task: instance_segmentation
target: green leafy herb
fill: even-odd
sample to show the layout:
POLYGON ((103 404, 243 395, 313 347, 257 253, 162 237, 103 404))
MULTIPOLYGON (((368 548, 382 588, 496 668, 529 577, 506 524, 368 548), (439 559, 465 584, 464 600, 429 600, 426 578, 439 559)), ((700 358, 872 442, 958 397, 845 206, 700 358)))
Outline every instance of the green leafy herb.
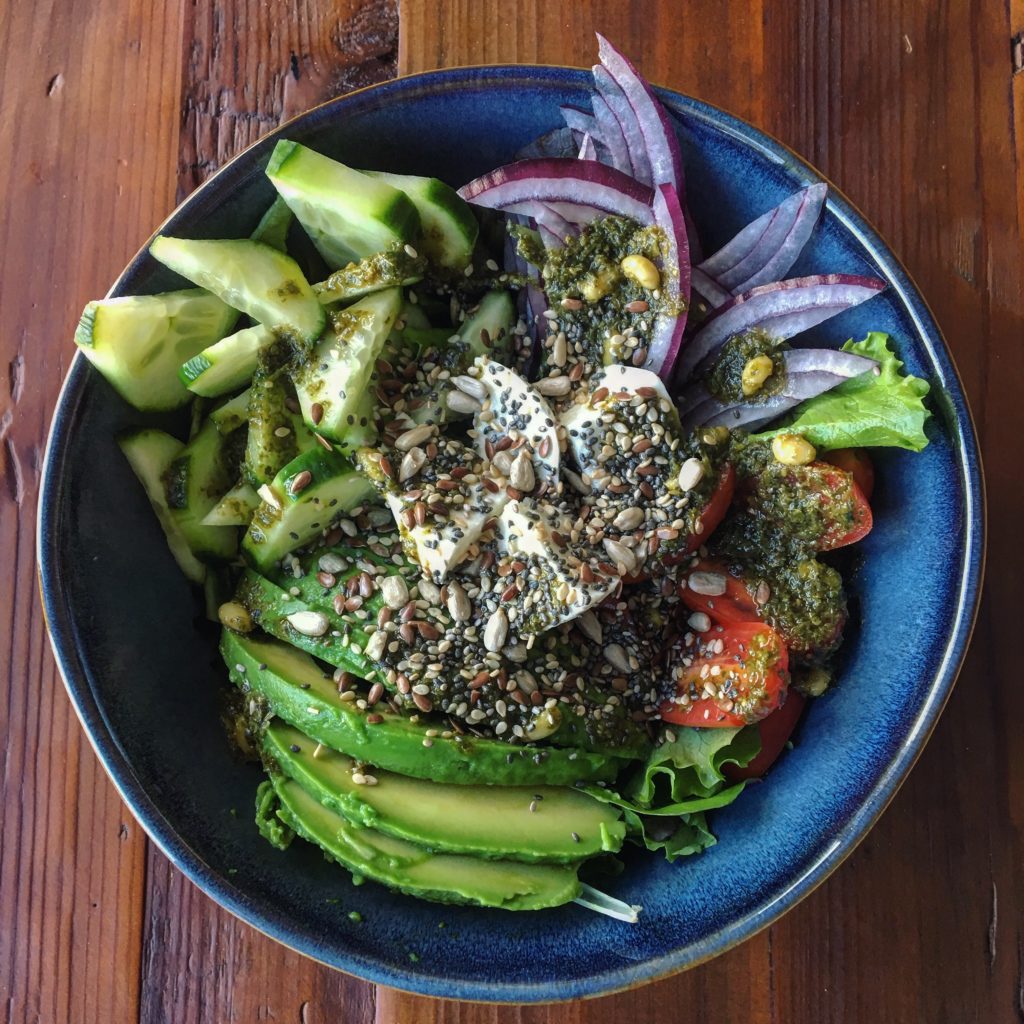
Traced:
POLYGON ((803 403, 779 425, 753 437, 764 440, 782 432, 800 434, 821 451, 853 447, 897 447, 919 452, 929 443, 923 428, 930 414, 923 401, 929 390, 929 384, 921 378, 901 373, 902 364, 890 347, 888 334, 872 332, 861 342, 847 341, 842 350, 875 359, 879 365, 877 369, 848 380, 829 391, 803 403))
POLYGON ((716 842, 703 817, 705 811, 725 806, 735 800, 744 789, 745 783, 727 785, 722 769, 727 762, 745 766, 760 752, 760 739, 757 727, 726 729, 701 729, 684 727, 675 730, 675 738, 656 747, 621 788, 621 792, 598 786, 588 786, 583 790, 595 798, 622 808, 629 835, 651 850, 662 850, 669 860, 699 852, 716 842))

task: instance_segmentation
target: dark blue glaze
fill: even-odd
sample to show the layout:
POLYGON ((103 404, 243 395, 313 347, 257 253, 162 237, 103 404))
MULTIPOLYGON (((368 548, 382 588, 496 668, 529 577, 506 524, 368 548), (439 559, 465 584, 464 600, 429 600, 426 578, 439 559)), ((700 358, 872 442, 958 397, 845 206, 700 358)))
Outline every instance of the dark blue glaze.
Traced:
MULTIPOLYGON (((746 938, 795 904, 843 859, 881 813, 920 751, 953 685, 970 634, 983 566, 983 484, 974 433, 958 377, 927 307, 887 247, 842 196, 832 191, 824 220, 796 271, 839 271, 878 274, 890 285, 883 295, 813 331, 814 340, 835 344, 873 329, 891 332, 910 370, 931 380, 937 413, 924 454, 880 453, 874 528, 850 582, 854 611, 839 684, 808 713, 796 747, 768 778, 712 819, 720 843, 704 855, 672 866, 656 856, 633 850, 613 894, 645 907, 639 925, 620 924, 573 906, 531 914, 440 907, 395 895, 371 883, 358 887, 305 843, 280 854, 260 838, 251 822, 257 769, 234 761, 217 719, 225 675, 189 587, 177 572, 144 497, 114 443, 116 431, 143 422, 80 357, 75 360, 57 407, 44 470, 39 525, 42 588, 53 645, 72 699, 99 757, 146 830, 179 868, 222 905, 265 932, 310 956, 370 980, 437 996, 528 1002, 592 995, 634 985, 699 962, 746 938)), ((353 164, 439 175, 456 185, 507 160, 523 143, 559 123, 560 103, 586 104, 589 74, 557 68, 494 67, 440 72, 404 79, 348 96, 306 114, 250 148, 195 193, 160 230, 194 236, 245 236, 273 196, 261 170, 278 135, 299 140, 353 164)), ((819 175, 783 147, 716 108, 673 94, 662 94, 682 122, 690 206, 709 252, 759 212, 819 175)), ((174 279, 144 253, 132 261, 112 293, 164 290, 174 279)))

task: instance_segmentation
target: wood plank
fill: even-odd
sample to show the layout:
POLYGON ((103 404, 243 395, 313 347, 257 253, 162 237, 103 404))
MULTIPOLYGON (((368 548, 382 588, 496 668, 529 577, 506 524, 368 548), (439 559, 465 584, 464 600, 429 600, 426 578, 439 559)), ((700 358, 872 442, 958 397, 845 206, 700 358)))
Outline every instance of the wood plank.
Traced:
MULTIPOLYGON (((259 0, 234 0, 222 4, 189 6, 180 51, 185 56, 181 96, 181 143, 177 171, 178 197, 183 198, 228 159, 286 119, 339 93, 394 76, 397 50, 397 12, 394 0, 340 0, 328 6, 305 0, 270 7, 259 0)), ((352 1024, 367 1024, 374 1019, 374 987, 295 954, 229 915, 185 880, 155 848, 149 849, 140 1020, 146 1023, 292 1020, 308 1024, 340 1016, 352 1024)))
POLYGON ((0 334, 0 542, 6 576, 0 597, 0 741, 4 754, 0 800, 0 1003, 9 1021, 131 1020, 137 1013, 146 838, 118 799, 85 741, 55 670, 36 593, 34 519, 41 454, 58 388, 73 352, 70 335, 85 300, 102 293, 173 199, 180 28, 178 5, 162 5, 157 15, 142 0, 89 2, 5 6, 0 14, 0 149, 5 157, 0 244, 6 257, 0 283, 0 308, 10 329, 0 334))
MULTIPOLYGON (((403 1, 398 68, 404 73, 436 66, 519 60, 587 65, 594 61, 591 25, 615 39, 651 79, 723 106, 771 132, 822 168, 864 209, 903 257, 948 330, 987 449, 990 491, 1019 497, 1018 470, 1004 439, 1021 435, 1022 408, 1015 391, 1024 374, 1021 338, 1021 158, 1013 127, 1021 107, 1010 107, 1009 37, 1023 26, 1004 11, 978 4, 939 9, 876 2, 856 13, 810 0, 792 5, 687 4, 683 14, 670 5, 581 3, 570 7, 527 2, 512 8, 495 3, 403 1)), ((705 1019, 790 1021, 1011 1019, 1021 1014, 1021 828, 1024 752, 1019 732, 1003 724, 1020 720, 1024 695, 1010 678, 1012 587, 1024 568, 1015 537, 1018 499, 991 502, 991 551, 1001 571, 989 575, 989 600, 962 680, 918 768, 874 831, 834 877, 770 930, 700 969, 634 992, 573 1006, 519 1009, 436 1002, 380 989, 377 1001, 378 1022, 675 1021, 700 1013, 705 1019)))

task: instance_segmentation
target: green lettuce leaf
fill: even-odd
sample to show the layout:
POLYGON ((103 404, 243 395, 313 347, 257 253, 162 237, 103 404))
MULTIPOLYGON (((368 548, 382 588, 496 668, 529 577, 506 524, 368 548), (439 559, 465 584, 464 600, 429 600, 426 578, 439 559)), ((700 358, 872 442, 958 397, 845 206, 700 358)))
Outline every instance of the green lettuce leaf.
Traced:
MULTIPOLYGON (((669 831, 659 830, 656 822, 647 824, 641 823, 641 830, 646 848, 653 851, 661 850, 669 862, 685 856, 694 855, 717 843, 716 836, 709 830, 704 813, 695 813, 681 816, 676 822, 669 822, 669 831)), ((630 812, 625 812, 627 823, 630 817, 630 812)))
POLYGON ((742 782, 727 786, 722 767, 728 763, 747 765, 760 751, 759 730, 754 726, 730 729, 700 729, 685 727, 674 729, 673 739, 657 746, 618 791, 603 786, 591 785, 581 788, 593 797, 621 808, 630 838, 652 850, 661 850, 669 860, 700 852, 715 842, 703 812, 725 806, 737 798, 746 785, 742 782))
POLYGON ((804 402, 778 425, 753 437, 765 440, 783 432, 800 434, 821 452, 850 447, 897 447, 919 452, 929 443, 923 428, 930 414, 923 401, 929 390, 929 384, 921 378, 900 372, 903 365, 890 347, 888 334, 872 332, 861 342, 847 341, 842 350, 875 359, 879 364, 877 375, 872 371, 846 381, 828 392, 804 402))
POLYGON ((642 770, 631 781, 625 792, 630 799, 649 808, 656 804, 678 803, 696 797, 709 797, 716 793, 725 781, 722 768, 727 762, 744 766, 760 752, 760 740, 757 728, 727 728, 705 729, 682 727, 674 730, 674 740, 656 746, 647 759, 642 770))

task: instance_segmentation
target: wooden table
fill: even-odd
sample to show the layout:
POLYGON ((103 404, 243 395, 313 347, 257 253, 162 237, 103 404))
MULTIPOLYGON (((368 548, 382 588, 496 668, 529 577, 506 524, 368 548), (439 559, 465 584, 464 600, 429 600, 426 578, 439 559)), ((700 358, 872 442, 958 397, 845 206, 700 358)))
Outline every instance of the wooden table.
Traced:
POLYGON ((1024 26, 1022 1, 948 4, 887 0, 848 5, 811 0, 553 2, 540 0, 383 0, 162 0, 43 0, 0 4, 0 153, 3 157, 0 302, 0 563, 7 568, 0 596, 2 795, 0 802, 0 1009, 12 1023, 279 1021, 414 1022, 833 1021, 1006 1022, 1024 1020, 1024 686, 1014 671, 1020 627, 1022 459, 1024 428, 1024 296, 1022 290, 1024 75, 1014 78, 1011 37, 1024 26), (594 27, 617 42, 653 80, 718 104, 765 129, 805 155, 848 193, 903 258, 943 325, 973 404, 988 462, 990 541, 985 607, 959 685, 919 765, 879 824, 837 874, 784 919, 735 950, 687 974, 608 999, 549 1008, 500 1008, 430 1001, 371 986, 305 960, 230 917, 183 879, 148 842, 107 781, 78 726, 49 654, 34 578, 34 517, 41 451, 54 400, 72 354, 71 333, 82 303, 102 292, 158 221, 222 162, 285 118, 342 91, 402 73, 448 65, 521 61, 590 65, 595 58, 594 27))

